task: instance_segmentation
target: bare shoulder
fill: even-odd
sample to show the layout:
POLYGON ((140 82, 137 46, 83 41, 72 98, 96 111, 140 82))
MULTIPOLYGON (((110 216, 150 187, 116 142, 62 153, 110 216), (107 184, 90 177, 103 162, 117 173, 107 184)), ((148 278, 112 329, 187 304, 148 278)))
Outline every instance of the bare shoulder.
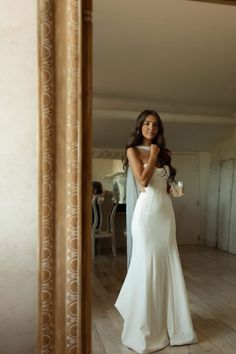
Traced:
POLYGON ((134 147, 131 147, 127 149, 127 156, 129 161, 132 167, 132 165, 138 165, 136 166, 142 165, 142 159, 140 155, 140 151, 134 147))
POLYGON ((132 158, 136 158, 136 159, 140 156, 139 151, 139 150, 134 147, 129 147, 127 150, 127 155, 128 159, 132 158))
POLYGON ((127 156, 128 154, 131 155, 136 154, 137 153, 137 149, 134 147, 129 147, 127 150, 127 156))

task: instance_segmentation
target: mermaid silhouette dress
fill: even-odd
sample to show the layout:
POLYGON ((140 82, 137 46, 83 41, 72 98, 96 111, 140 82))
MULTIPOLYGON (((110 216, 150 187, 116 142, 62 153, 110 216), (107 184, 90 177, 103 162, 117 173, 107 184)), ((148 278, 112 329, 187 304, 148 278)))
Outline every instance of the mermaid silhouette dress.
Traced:
POLYGON ((167 192, 167 183, 169 172, 169 167, 165 166, 161 168, 156 168, 148 186, 138 197, 132 221, 132 232, 133 244, 132 255, 129 269, 115 305, 124 320, 123 329, 121 339, 123 344, 140 354, 149 353, 159 350, 169 345, 182 345, 198 342, 193 329, 186 288, 179 256, 176 240, 175 217, 171 200, 167 192))

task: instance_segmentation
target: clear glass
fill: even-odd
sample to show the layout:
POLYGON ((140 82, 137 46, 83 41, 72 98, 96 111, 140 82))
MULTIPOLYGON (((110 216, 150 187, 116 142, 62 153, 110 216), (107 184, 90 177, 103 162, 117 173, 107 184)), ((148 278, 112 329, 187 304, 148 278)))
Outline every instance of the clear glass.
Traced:
POLYGON ((177 181, 172 184, 172 193, 174 197, 180 197, 184 195, 184 185, 183 181, 177 181))

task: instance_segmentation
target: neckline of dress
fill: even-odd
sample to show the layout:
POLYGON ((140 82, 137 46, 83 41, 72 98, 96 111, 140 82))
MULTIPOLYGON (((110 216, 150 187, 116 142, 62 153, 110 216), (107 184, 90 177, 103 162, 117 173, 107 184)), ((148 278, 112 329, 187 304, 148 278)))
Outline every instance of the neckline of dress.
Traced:
POLYGON ((145 145, 137 145, 136 148, 143 150, 150 151, 150 148, 152 147, 145 145))

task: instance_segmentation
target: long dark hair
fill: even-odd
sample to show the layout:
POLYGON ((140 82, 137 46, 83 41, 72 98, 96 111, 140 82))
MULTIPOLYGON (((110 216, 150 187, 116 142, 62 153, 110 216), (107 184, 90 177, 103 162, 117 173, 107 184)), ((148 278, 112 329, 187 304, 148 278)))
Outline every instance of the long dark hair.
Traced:
POLYGON ((152 115, 157 118, 158 126, 158 132, 155 138, 152 139, 152 144, 156 144, 160 147, 160 151, 158 155, 158 162, 161 166, 168 165, 170 169, 170 180, 174 180, 176 174, 176 170, 171 164, 171 152, 166 147, 166 142, 164 136, 164 129, 163 124, 159 115, 156 111, 150 110, 145 110, 140 113, 136 120, 135 125, 132 131, 129 139, 127 144, 125 148, 125 155, 123 161, 124 170, 127 171, 128 167, 127 149, 130 147, 135 147, 142 144, 143 138, 142 131, 142 127, 148 115, 152 115))
POLYGON ((101 182, 99 181, 92 181, 92 194, 95 195, 102 194, 103 192, 103 187, 101 182))

